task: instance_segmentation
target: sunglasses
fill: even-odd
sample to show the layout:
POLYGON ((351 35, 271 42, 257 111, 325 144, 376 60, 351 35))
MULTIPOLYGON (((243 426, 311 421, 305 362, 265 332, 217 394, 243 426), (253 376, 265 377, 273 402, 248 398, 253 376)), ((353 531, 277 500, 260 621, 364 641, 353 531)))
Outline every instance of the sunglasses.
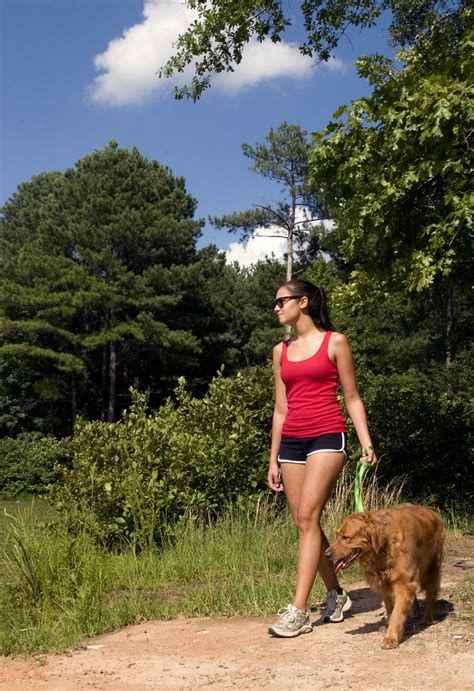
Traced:
POLYGON ((293 295, 289 296, 284 296, 276 299, 274 303, 274 310, 277 305, 280 309, 283 308, 286 303, 290 300, 295 299, 299 299, 303 297, 305 297, 301 295, 293 295))

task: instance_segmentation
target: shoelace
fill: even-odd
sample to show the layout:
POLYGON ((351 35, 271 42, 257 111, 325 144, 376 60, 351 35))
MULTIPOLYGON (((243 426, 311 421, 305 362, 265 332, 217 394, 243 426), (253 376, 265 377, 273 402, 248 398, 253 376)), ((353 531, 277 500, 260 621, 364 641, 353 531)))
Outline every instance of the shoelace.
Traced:
POLYGON ((287 619, 290 621, 294 621, 296 613, 289 610, 291 609, 287 608, 283 608, 279 610, 278 611, 278 615, 282 618, 287 619))

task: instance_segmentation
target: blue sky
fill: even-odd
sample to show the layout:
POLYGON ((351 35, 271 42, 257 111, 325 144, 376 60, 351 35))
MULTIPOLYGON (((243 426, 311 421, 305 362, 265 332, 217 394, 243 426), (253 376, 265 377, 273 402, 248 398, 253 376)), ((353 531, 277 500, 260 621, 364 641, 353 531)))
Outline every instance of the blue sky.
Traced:
MULTIPOLYGON (((154 75, 169 53, 171 41, 190 18, 180 0, 1 0, 1 136, 0 205, 10 197, 20 183, 43 171, 64 170, 80 158, 114 138, 127 149, 136 146, 142 154, 170 167, 174 174, 185 177, 188 191, 198 200, 197 216, 220 215, 279 198, 279 189, 250 171, 249 162, 241 153, 241 144, 263 141, 269 129, 285 120, 311 131, 322 129, 339 106, 369 92, 367 84, 356 77, 354 63, 358 55, 377 51, 388 53, 385 28, 379 27, 363 32, 352 28, 329 65, 316 67, 298 53, 294 41, 298 41, 298 21, 283 45, 250 45, 240 68, 232 75, 220 77, 199 103, 173 100, 171 83, 162 82, 154 75)), ((199 246, 213 242, 225 250, 238 238, 207 225, 199 246)))

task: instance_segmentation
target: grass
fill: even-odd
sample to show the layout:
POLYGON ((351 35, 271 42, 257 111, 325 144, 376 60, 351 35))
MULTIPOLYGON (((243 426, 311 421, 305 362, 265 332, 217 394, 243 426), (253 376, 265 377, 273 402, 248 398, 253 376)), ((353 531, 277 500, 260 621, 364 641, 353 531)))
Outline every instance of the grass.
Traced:
MULTIPOLYGON (((95 543, 86 531, 72 536, 65 520, 56 517, 46 530, 43 510, 36 503, 20 510, 8 518, 8 537, 0 564, 3 577, 0 587, 0 651, 7 654, 66 650, 89 636, 148 619, 181 616, 263 615, 272 613, 293 597, 297 551, 297 535, 282 498, 264 498, 252 513, 230 508, 218 521, 212 521, 189 516, 176 526, 161 549, 139 553, 130 548, 119 553, 111 553, 95 543)), ((342 475, 325 510, 324 527, 330 540, 342 518, 351 508, 352 489, 348 477, 342 475)), ((363 495, 368 509, 399 503, 402 490, 401 482, 379 491, 375 472, 369 478, 363 495)), ((316 606, 323 600, 324 586, 317 578, 309 605, 316 606)), ((345 584, 358 577, 357 569, 344 573, 345 584)))
MULTIPOLYGON (((76 644, 88 636, 147 619, 176 616, 226 616, 236 614, 263 614, 274 610, 292 598, 296 552, 296 535, 288 515, 268 507, 257 517, 231 509, 217 522, 188 520, 178 527, 173 538, 162 550, 138 554, 131 549, 115 555, 96 546, 86 533, 71 538, 64 523, 59 522, 48 531, 36 527, 29 514, 23 511, 11 524, 10 533, 1 567, 5 577, 0 593, 0 648, 3 653, 58 651, 76 644)), ((323 592, 316 590, 315 598, 320 598, 323 592)))
POLYGON ((47 502, 41 499, 34 499, 26 497, 15 499, 0 499, 0 548, 3 548, 6 540, 10 524, 18 515, 25 511, 30 512, 32 511, 32 515, 34 522, 44 522, 52 520, 56 514, 54 510, 47 502))

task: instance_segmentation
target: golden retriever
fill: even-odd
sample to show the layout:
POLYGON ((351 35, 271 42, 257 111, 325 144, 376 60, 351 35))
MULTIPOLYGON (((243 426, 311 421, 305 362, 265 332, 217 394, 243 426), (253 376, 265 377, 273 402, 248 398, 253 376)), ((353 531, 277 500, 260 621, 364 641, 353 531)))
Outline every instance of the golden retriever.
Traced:
POLYGON ((354 513, 347 517, 336 532, 335 542, 326 550, 326 557, 336 561, 336 572, 348 567, 359 557, 366 581, 371 588, 383 596, 386 611, 388 628, 384 638, 382 648, 388 649, 397 647, 402 637, 407 616, 412 606, 418 607, 416 596, 417 585, 426 592, 425 624, 432 623, 435 604, 439 590, 444 538, 444 532, 440 515, 433 510, 408 504, 402 504, 395 508, 368 512, 354 513))

